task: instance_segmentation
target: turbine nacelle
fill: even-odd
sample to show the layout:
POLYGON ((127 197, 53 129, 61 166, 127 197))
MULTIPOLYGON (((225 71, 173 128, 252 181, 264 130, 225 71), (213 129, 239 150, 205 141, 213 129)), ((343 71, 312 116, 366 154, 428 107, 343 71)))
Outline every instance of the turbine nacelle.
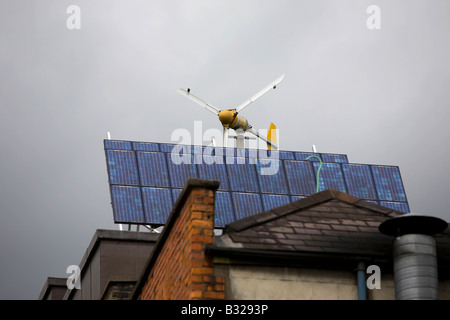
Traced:
POLYGON ((219 119, 221 122, 223 127, 226 128, 230 128, 235 130, 242 129, 243 131, 247 131, 251 127, 249 124, 247 119, 239 115, 238 114, 235 109, 231 109, 227 110, 223 110, 219 112, 219 119))
POLYGON ((220 111, 218 116, 221 123, 222 123, 223 127, 231 127, 231 125, 236 118, 237 116, 237 112, 234 110, 236 109, 231 109, 227 110, 224 110, 220 111))

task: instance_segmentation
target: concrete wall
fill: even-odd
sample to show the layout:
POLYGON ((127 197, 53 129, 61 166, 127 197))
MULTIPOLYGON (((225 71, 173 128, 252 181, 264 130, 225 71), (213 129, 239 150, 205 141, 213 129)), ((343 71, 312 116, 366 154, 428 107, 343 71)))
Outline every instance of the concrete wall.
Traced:
POLYGON ((367 290, 367 299, 370 300, 395 300, 395 284, 393 274, 389 274, 383 273, 383 270, 381 270, 381 289, 377 289, 367 290))
MULTIPOLYGON (((249 299, 288 300, 356 300, 358 297, 356 275, 355 271, 326 270, 283 267, 257 266, 231 265, 215 265, 215 274, 225 276, 226 299, 249 299)), ((368 299, 395 299, 394 284, 392 275, 382 275, 380 290, 368 290, 367 295, 368 299)))
POLYGON ((67 290, 67 284, 66 286, 67 278, 48 277, 46 282, 40 294, 38 299, 41 300, 62 300, 67 290))
POLYGON ((140 274, 147 261, 158 238, 157 234, 124 231, 110 230, 97 230, 85 255, 80 265, 81 271, 81 289, 73 289, 66 292, 65 299, 80 300, 97 300, 101 298, 110 281, 137 281, 140 274))

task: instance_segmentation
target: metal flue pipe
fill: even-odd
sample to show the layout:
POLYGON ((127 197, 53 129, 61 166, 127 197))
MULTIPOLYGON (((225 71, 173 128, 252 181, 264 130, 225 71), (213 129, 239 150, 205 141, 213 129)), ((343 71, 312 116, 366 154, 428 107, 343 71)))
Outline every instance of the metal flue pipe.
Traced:
POLYGON ((447 223, 442 219, 429 216, 405 215, 399 217, 393 218, 382 223, 379 227, 380 232, 384 234, 394 236, 393 249, 395 293, 396 300, 438 300, 438 275, 436 249, 436 242, 433 235, 444 231, 447 227, 447 223))

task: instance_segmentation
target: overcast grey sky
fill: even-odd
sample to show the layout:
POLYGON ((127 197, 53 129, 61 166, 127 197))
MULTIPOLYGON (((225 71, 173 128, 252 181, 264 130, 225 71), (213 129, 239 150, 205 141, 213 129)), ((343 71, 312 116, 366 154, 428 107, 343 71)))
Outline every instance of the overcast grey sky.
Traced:
POLYGON ((273 121, 280 129, 280 149, 309 151, 314 143, 319 152, 345 153, 352 163, 386 164, 399 166, 412 212, 450 219, 449 166, 450 38, 450 1, 416 1, 254 0, 208 1, 204 0, 142 1, 24 1, 2 0, 0 15, 0 253, 0 299, 37 299, 47 276, 67 277, 66 266, 79 263, 96 229, 115 229, 109 195, 103 141, 108 130, 114 139, 162 142, 170 142, 171 133, 178 128, 193 130, 194 120, 203 120, 203 128, 221 128, 217 118, 178 94, 175 89, 189 87, 199 96, 218 107, 235 107, 283 73, 287 75, 276 91, 270 92, 242 112, 255 128, 264 129, 273 121), (66 8, 73 3, 81 8, 81 30, 68 30, 66 8), (381 11, 381 30, 368 30, 366 22, 370 15, 366 11, 369 5, 378 5, 381 11))

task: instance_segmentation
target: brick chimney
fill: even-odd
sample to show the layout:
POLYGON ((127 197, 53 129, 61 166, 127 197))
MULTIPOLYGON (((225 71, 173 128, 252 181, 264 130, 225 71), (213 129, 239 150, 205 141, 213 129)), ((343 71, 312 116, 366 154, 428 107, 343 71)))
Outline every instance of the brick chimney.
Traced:
POLYGON ((188 179, 184 188, 176 202, 144 271, 136 286, 133 299, 150 300, 156 299, 158 300, 225 299, 225 279, 221 276, 214 276, 212 258, 205 254, 205 247, 213 243, 214 229, 214 212, 215 192, 219 185, 218 181, 213 181, 197 179, 188 179))

